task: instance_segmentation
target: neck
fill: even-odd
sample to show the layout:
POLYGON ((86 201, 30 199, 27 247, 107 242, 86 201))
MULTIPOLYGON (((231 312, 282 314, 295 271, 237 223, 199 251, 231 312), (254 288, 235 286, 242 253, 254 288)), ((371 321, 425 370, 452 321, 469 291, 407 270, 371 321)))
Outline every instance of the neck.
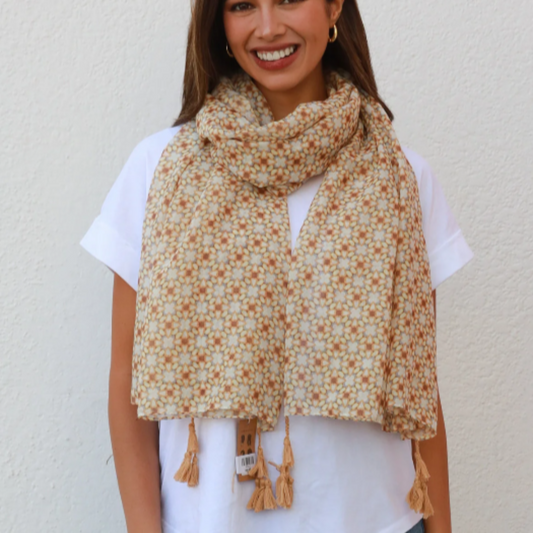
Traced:
POLYGON ((271 90, 254 80, 254 81, 265 97, 273 114, 275 120, 281 120, 294 111, 299 104, 314 101, 327 99, 327 94, 321 61, 316 68, 304 79, 297 85, 287 90, 281 91, 271 90))

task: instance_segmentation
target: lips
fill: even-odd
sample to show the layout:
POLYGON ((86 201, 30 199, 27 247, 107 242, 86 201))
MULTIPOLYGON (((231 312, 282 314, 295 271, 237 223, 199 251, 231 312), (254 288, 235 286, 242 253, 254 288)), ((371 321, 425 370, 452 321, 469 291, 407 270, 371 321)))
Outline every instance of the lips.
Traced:
POLYGON ((270 50, 266 50, 266 47, 253 50, 251 54, 258 66, 265 70, 277 70, 285 68, 292 64, 299 55, 301 49, 301 45, 290 45, 282 47, 278 46, 274 49, 269 46, 270 50), (279 51, 288 50, 286 49, 295 48, 293 52, 283 57, 279 56, 279 51), (262 58, 257 55, 261 54, 262 58))
POLYGON ((285 58, 290 56, 295 53, 297 49, 297 45, 292 45, 290 46, 273 51, 256 50, 255 53, 262 61, 273 61, 285 58))
POLYGON ((273 52, 282 50, 286 48, 294 46, 298 47, 299 45, 296 43, 287 43, 285 44, 280 44, 268 46, 264 46, 251 49, 251 52, 273 52))

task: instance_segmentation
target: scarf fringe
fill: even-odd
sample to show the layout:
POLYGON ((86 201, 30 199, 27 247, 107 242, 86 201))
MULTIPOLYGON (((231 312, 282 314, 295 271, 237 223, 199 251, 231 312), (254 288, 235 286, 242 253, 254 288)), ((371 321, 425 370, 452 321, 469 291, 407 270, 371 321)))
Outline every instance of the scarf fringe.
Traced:
POLYGON ((259 441, 258 448, 257 463, 247 474, 255 478, 255 489, 247 505, 247 509, 252 509, 256 512, 275 509, 277 507, 272 488, 272 483, 269 477, 267 467, 261 442, 261 431, 258 426, 257 430, 259 441))
POLYGON ((415 451, 415 471, 416 471, 414 483, 406 498, 407 502, 412 509, 419 513, 423 513, 424 520, 435 513, 429 497, 427 483, 430 477, 430 475, 426 465, 421 456, 419 446, 419 441, 414 439, 415 451))
POLYGON ((199 453, 199 447, 195 427, 194 418, 191 418, 191 421, 189 425, 189 434, 187 450, 185 453, 183 461, 180 467, 174 476, 174 479, 179 482, 187 483, 189 487, 197 486, 199 482, 199 471, 197 454, 199 453))
POLYGON ((288 509, 292 507, 294 492, 293 485, 294 479, 290 474, 290 470, 294 465, 294 457, 289 435, 289 420, 288 416, 285 416, 285 423, 286 435, 284 439, 284 444, 282 464, 280 465, 270 462, 280 473, 276 482, 276 490, 277 504, 281 507, 288 509))

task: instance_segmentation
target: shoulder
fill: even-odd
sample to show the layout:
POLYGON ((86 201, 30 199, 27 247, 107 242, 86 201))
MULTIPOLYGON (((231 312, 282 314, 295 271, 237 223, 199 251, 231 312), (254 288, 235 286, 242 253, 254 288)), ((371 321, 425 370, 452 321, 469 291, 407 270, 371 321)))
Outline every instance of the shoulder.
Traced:
POLYGON ((413 170, 417 180, 422 217, 422 224, 431 268, 433 289, 472 259, 473 255, 472 251, 468 245, 448 203, 443 190, 429 163, 420 154, 409 148, 402 146, 403 151, 413 170))
POLYGON ((147 194, 154 173, 161 156, 164 150, 168 144, 181 128, 181 126, 176 126, 161 130, 143 139, 136 145, 131 154, 126 165, 130 167, 129 171, 138 176, 142 174, 145 178, 142 184, 147 194))
POLYGON ((432 169, 426 159, 417 152, 406 146, 402 145, 401 147, 403 152, 414 171, 417 181, 419 187, 432 179, 433 175, 432 169))
POLYGON ((142 230, 147 196, 155 169, 163 151, 180 127, 172 127, 157 132, 145 138, 136 145, 107 194, 101 208, 100 213, 95 219, 80 243, 86 250, 105 264, 124 279, 136 290, 142 240, 142 230))
MULTIPOLYGON (((444 192, 436 176, 427 160, 417 152, 403 145, 402 150, 412 168, 417 180, 420 204, 421 204, 423 220, 425 228, 428 228, 430 223, 435 224, 436 218, 447 219, 452 216, 451 212, 446 203, 444 192), (435 205, 440 205, 445 208, 435 211, 435 205)), ((446 224, 446 219, 442 221, 446 224)))

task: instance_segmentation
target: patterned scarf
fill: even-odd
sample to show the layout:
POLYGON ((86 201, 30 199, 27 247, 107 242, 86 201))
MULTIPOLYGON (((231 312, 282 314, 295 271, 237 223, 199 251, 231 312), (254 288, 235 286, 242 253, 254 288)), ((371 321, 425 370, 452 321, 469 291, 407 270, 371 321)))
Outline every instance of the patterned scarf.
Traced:
MULTIPOLYGON (((162 153, 148 196, 143 232, 133 359, 132 402, 138 405, 138 417, 152 420, 191 417, 189 445, 178 479, 194 485, 198 482, 197 443, 193 417, 257 419, 258 432, 273 430, 283 402, 286 415, 320 416, 378 423, 387 431, 415 441, 416 479, 407 499, 412 507, 428 516, 432 513, 426 483, 429 476, 419 453, 418 441, 436 435, 437 397, 435 330, 429 269, 416 178, 402 151, 386 113, 376 100, 360 92, 343 71, 326 72, 327 100, 302 103, 289 116, 275 121, 264 95, 244 72, 221 80, 193 121, 186 123, 162 153), (295 247, 292 251, 287 197, 309 178, 324 172, 324 178, 307 214, 295 247)), ((261 450, 255 471, 257 488, 251 509, 273 508, 261 450)), ((287 470, 294 464, 287 425, 286 456, 282 493, 293 482, 287 470)), ((293 494, 282 500, 289 508, 293 494)))

